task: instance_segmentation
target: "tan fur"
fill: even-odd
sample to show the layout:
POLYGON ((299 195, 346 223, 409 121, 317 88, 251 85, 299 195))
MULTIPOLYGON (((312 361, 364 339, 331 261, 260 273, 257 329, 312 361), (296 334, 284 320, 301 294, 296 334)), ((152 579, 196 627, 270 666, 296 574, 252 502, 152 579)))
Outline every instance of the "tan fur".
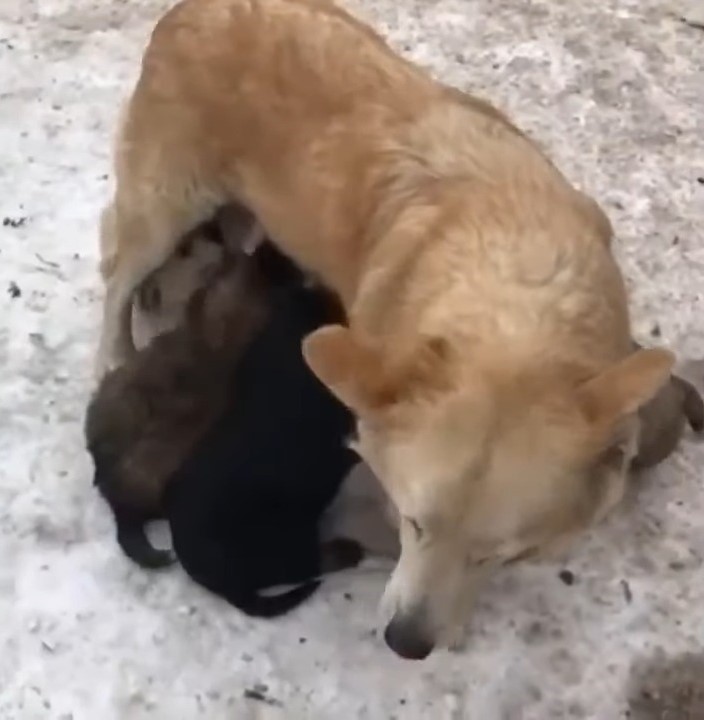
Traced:
POLYGON ((561 541, 602 516, 621 496, 637 430, 637 411, 668 380, 672 357, 662 350, 642 351, 630 359, 630 326, 623 280, 609 249, 611 226, 595 202, 572 187, 535 144, 490 105, 435 82, 426 72, 395 55, 374 32, 325 0, 186 0, 167 13, 155 29, 116 145, 117 192, 103 222, 103 246, 118 248, 107 279, 101 363, 117 362, 132 351, 125 311, 139 283, 172 254, 175 239, 228 201, 240 201, 253 210, 265 230, 288 255, 341 295, 351 327, 322 330, 307 339, 304 349, 311 368, 359 415, 359 450, 374 468, 401 517, 402 555, 386 592, 394 633, 386 639, 400 654, 423 656, 418 647, 433 646, 457 620, 468 578, 478 579, 479 570, 561 541))

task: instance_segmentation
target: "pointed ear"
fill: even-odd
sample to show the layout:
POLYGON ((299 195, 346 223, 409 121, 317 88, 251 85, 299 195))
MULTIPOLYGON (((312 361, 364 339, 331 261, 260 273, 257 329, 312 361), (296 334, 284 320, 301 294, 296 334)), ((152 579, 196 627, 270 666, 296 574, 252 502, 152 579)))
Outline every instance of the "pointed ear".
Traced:
POLYGON ((379 348, 370 341, 360 337, 348 328, 338 325, 329 325, 319 329, 303 340, 303 354, 309 366, 319 379, 346 405, 359 414, 370 413, 425 392, 431 392, 446 389, 450 386, 446 365, 450 355, 449 347, 446 341, 440 338, 426 338, 420 341, 416 349, 389 367, 379 348))
POLYGON ((674 354, 662 348, 638 350, 623 360, 613 365, 595 377, 581 384, 578 388, 578 400, 586 416, 592 423, 602 426, 611 426, 626 416, 635 413, 656 395, 663 385, 668 382, 675 360, 674 354))
POLYGON ((311 369, 321 382, 326 385, 340 401, 356 412, 362 413, 378 408, 388 400, 386 390, 385 375, 380 354, 373 346, 358 339, 349 328, 338 325, 330 325, 318 329, 305 338, 302 345, 303 356, 311 369))

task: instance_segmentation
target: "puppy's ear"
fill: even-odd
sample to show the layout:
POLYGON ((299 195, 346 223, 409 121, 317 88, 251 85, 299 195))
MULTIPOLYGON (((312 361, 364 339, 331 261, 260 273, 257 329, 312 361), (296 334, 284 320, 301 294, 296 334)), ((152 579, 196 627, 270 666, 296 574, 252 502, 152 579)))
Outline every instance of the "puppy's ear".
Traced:
POLYGON ((593 425, 607 430, 613 427, 622 419, 636 412, 656 395, 663 385, 668 382, 675 360, 673 353, 662 348, 638 350, 623 360, 613 365, 595 377, 581 384, 577 389, 577 399, 585 416, 593 425))
POLYGON ((304 339, 302 349, 305 360, 311 369, 321 382, 326 385, 339 400, 355 412, 364 413, 377 409, 390 400, 381 355, 377 349, 370 344, 360 340, 349 329, 339 325, 328 325, 317 330, 304 339))

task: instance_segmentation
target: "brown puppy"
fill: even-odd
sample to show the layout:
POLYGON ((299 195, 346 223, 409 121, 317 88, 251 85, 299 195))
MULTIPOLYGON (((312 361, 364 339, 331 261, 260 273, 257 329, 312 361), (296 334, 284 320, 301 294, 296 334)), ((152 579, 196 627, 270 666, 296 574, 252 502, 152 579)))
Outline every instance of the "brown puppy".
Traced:
POLYGON ((145 566, 160 567, 170 560, 171 552, 156 550, 146 540, 143 523, 162 514, 162 497, 166 481, 181 465, 200 438, 222 412, 227 396, 225 392, 235 363, 265 318, 265 308, 259 300, 254 275, 229 257, 211 284, 199 290, 188 305, 186 320, 173 330, 157 336, 134 360, 106 375, 88 407, 85 428, 87 444, 95 463, 95 483, 112 508, 116 519, 118 541, 126 554, 145 566))
POLYGON ((600 518, 621 499, 637 436, 637 412, 668 380, 674 356, 662 349, 631 351, 629 317, 622 277, 610 250, 611 225, 595 203, 572 187, 537 147, 491 106, 440 85, 424 71, 396 55, 373 31, 327 0, 185 0, 168 12, 155 28, 119 133, 116 156, 117 193, 102 218, 102 246, 114 252, 103 264, 106 293, 100 365, 115 364, 132 351, 128 310, 138 285, 173 253, 175 240, 222 205, 238 200, 251 209, 282 250, 341 296, 351 324, 324 328, 309 336, 303 348, 311 368, 358 415, 359 451, 377 473, 400 518, 401 557, 384 595, 392 618, 384 635, 392 648, 403 657, 424 658, 465 613, 465 593, 486 569, 565 540, 600 518))

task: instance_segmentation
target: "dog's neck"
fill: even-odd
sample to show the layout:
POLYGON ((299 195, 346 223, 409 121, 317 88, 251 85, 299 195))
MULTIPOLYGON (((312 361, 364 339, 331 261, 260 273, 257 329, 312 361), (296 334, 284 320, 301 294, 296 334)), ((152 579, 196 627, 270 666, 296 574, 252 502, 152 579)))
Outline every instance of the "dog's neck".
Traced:
POLYGON ((356 272, 350 275, 353 280, 343 297, 351 326, 370 337, 393 345, 396 337, 422 330, 425 314, 445 288, 436 286, 437 276, 422 269, 432 256, 444 253, 444 235, 448 225, 452 223, 463 191, 461 182, 451 180, 423 178, 422 182, 395 189, 394 193, 374 210, 364 242, 360 248, 356 272))

